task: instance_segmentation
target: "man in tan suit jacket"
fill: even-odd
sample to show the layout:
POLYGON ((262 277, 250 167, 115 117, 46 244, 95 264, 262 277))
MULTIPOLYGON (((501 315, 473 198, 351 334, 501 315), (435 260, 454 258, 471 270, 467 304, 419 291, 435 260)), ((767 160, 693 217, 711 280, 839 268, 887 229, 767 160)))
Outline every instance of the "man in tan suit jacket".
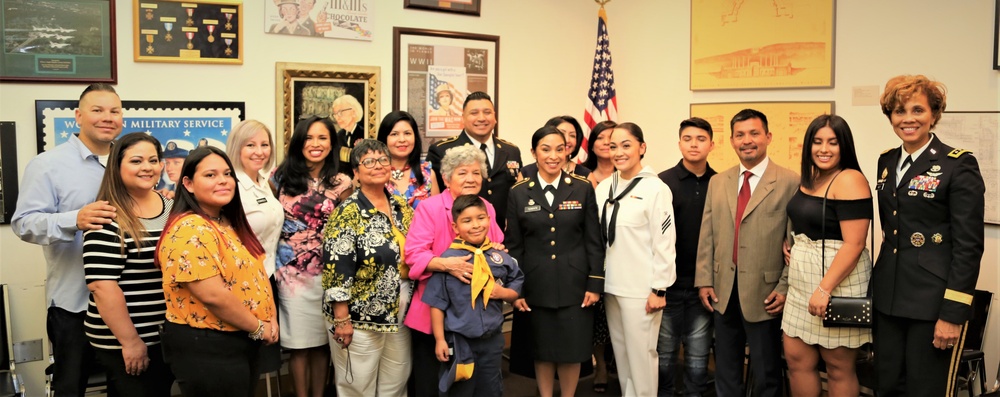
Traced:
POLYGON ((734 396, 742 394, 742 378, 745 346, 749 341, 755 396, 781 396, 781 314, 787 289, 787 271, 781 248, 789 227, 785 207, 800 185, 798 175, 768 160, 766 149, 772 138, 764 113, 751 109, 743 109, 731 121, 731 143, 742 164, 714 176, 709 183, 699 242, 695 283, 704 307, 713 313, 716 332, 716 395, 721 396, 734 396), (738 233, 739 241, 735 243, 739 190, 748 188, 751 193, 743 211, 738 233))

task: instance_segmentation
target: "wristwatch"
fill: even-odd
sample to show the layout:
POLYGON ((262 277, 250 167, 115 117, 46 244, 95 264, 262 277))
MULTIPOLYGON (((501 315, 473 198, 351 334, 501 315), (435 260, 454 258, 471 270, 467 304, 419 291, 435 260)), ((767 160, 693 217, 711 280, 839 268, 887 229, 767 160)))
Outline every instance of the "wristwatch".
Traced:
POLYGON ((661 289, 659 290, 654 288, 650 290, 658 297, 665 297, 667 291, 665 290, 667 289, 661 289))

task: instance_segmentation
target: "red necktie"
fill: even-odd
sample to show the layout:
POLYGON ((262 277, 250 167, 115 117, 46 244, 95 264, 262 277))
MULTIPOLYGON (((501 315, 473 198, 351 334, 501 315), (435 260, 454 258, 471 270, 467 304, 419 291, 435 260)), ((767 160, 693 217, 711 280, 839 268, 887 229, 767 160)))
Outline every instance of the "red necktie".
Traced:
POLYGON ((752 175, 751 171, 746 171, 742 174, 744 175, 742 186, 739 191, 735 221, 735 226, 733 248, 733 255, 732 257, 733 263, 738 265, 739 233, 741 223, 745 209, 750 199, 751 195, 749 179, 752 175))

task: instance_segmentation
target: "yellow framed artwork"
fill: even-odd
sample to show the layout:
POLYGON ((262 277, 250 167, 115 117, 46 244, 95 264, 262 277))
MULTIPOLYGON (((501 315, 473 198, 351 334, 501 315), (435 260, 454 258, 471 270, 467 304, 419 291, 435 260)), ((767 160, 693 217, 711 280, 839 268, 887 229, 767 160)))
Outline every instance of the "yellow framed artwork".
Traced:
POLYGON ((835 18, 835 0, 785 0, 763 1, 729 0, 691 0, 691 24, 690 89, 694 91, 705 90, 833 87, 833 57, 835 18))
POLYGON ((243 64, 243 0, 133 0, 133 43, 134 61, 141 62, 195 63, 220 64, 243 64))
POLYGON ((715 148, 710 154, 708 159, 713 168, 720 172, 738 164, 739 160, 731 144, 730 137, 732 133, 730 123, 732 117, 742 109, 750 108, 763 112, 768 119, 768 128, 773 136, 766 152, 770 159, 780 165, 796 172, 800 169, 801 161, 802 141, 807 127, 818 115, 834 113, 834 101, 827 102, 749 102, 690 104, 690 116, 704 118, 712 125, 715 148))

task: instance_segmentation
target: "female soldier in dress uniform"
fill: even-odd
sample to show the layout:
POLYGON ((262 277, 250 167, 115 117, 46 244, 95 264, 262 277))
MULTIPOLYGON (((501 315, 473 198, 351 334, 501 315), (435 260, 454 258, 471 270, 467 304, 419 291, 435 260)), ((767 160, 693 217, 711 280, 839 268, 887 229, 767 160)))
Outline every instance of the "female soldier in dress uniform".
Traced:
POLYGON ((881 105, 902 145, 883 152, 878 161, 876 188, 883 239, 881 249, 873 271, 873 304, 876 312, 874 332, 878 394, 884 396, 951 396, 955 378, 954 370, 962 354, 964 338, 963 327, 972 315, 972 297, 978 277, 984 248, 984 224, 985 186, 976 160, 969 151, 949 147, 930 131, 940 119, 947 104, 944 85, 922 75, 894 77, 888 81, 881 99, 881 105))
POLYGON ((572 396, 575 392, 582 362, 590 359, 593 340, 593 307, 603 290, 604 272, 604 247, 600 233, 595 191, 586 178, 564 172, 562 168, 567 160, 564 135, 552 125, 536 130, 532 138, 532 152, 538 166, 537 174, 512 186, 509 199, 506 242, 510 255, 517 259, 525 275, 522 297, 513 303, 516 309, 514 327, 525 337, 512 343, 521 343, 517 351, 531 353, 540 395, 551 396, 557 370, 563 396, 572 396))

